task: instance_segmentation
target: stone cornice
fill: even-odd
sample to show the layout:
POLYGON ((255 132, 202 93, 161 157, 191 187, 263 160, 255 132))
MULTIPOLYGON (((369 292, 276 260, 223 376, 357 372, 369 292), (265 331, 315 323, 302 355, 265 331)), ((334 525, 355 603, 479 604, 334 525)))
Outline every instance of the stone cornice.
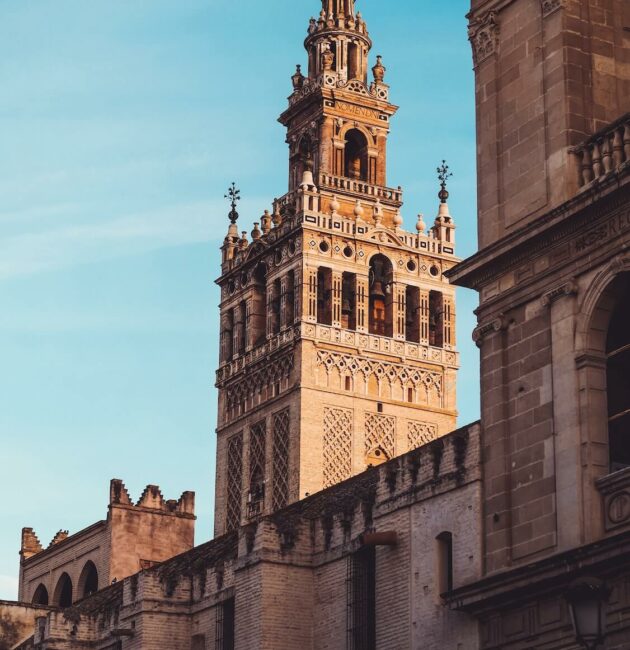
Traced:
MULTIPOLYGON (((622 177, 616 177, 608 182, 599 184, 581 193, 576 197, 536 219, 531 223, 491 244, 445 273, 451 282, 456 285, 478 290, 498 275, 531 260, 533 248, 539 254, 574 236, 581 231, 595 235, 597 227, 595 223, 610 217, 616 210, 620 215, 629 212, 628 205, 630 198, 630 183, 622 183, 622 177)), ((623 180, 630 180, 630 167, 623 174, 623 180)), ((588 246, 590 240, 582 242, 588 246)))

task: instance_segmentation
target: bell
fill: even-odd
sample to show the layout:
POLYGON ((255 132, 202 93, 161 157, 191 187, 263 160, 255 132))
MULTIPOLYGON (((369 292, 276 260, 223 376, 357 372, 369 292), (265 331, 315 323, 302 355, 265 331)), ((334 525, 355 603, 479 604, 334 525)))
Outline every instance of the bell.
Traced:
POLYGON ((385 293, 382 282, 380 280, 376 280, 373 284, 371 291, 371 296, 374 298, 385 299, 385 293))
POLYGON ((350 315, 352 310, 351 308, 351 304, 349 298, 345 297, 342 303, 342 313, 345 317, 350 315))

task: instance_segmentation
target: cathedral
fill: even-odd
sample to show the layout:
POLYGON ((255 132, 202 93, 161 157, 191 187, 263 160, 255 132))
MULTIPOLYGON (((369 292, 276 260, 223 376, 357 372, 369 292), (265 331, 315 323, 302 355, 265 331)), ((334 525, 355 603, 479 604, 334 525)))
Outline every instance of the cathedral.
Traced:
POLYGON ((418 218, 414 233, 403 230, 403 189, 388 187, 387 138, 396 121, 383 58, 374 56, 367 23, 352 0, 322 0, 321 12, 309 21, 304 44, 308 61, 294 71, 288 106, 280 117, 288 142, 288 191, 244 231, 238 214, 239 190, 232 184, 219 282, 221 294, 215 540, 194 546, 195 494, 168 501, 154 485, 134 501, 121 480, 111 481, 106 518, 75 535, 61 530, 45 548, 32 528, 23 528, 18 602, 0 602, 0 650, 435 650, 630 650, 630 65, 630 3, 626 0, 473 0, 468 20, 476 82, 479 252, 463 261, 456 256, 455 221, 448 207, 448 165, 442 163, 435 219, 418 218), (481 353, 481 421, 458 427, 456 404, 457 355, 455 290, 459 285, 479 292, 478 325, 472 335, 481 353))

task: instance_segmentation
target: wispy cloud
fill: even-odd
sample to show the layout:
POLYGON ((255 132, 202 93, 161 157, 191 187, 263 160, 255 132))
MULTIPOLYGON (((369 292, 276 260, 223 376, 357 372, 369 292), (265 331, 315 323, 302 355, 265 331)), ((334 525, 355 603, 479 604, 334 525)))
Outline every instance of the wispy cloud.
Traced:
MULTIPOLYGON (((227 229, 226 206, 221 200, 174 205, 155 211, 105 219, 92 219, 89 224, 64 226, 9 236, 0 241, 0 280, 52 270, 128 255, 136 254, 158 249, 206 241, 216 246, 224 236, 227 229)), ((250 199, 243 207, 243 213, 256 214, 265 203, 263 200, 250 199)), ((243 227, 249 229, 250 224, 244 222, 243 227)))

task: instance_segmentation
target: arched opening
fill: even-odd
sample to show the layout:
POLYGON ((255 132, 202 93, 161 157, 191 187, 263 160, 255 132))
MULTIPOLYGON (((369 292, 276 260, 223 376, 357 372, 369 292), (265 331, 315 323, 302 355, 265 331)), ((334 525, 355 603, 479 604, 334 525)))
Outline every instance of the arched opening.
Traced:
POLYGON ((368 142, 366 137, 362 132, 357 129, 352 129, 346 135, 345 158, 345 168, 344 173, 346 177, 358 180, 368 181, 368 142))
POLYGON ((342 313, 341 324, 343 328, 351 330, 356 330, 356 275, 352 273, 344 272, 342 278, 342 313))
POLYGON ((406 317, 406 340, 410 342, 420 343, 420 290, 418 287, 406 286, 406 299, 405 303, 406 317))
POLYGON ((393 336, 393 302, 392 298, 393 272, 393 267, 389 259, 379 254, 372 258, 370 265, 369 281, 370 285, 369 314, 369 333, 389 337, 393 336))
POLYGON ((292 270, 287 273, 286 284, 285 309, 285 325, 288 327, 294 324, 296 311, 295 306, 295 285, 296 281, 295 276, 295 272, 292 270))
POLYGON ((90 560, 86 562, 79 579, 78 588, 79 597, 84 598, 98 591, 98 572, 94 563, 90 560))
POLYGON ((437 291, 431 291, 429 297, 429 345, 436 347, 444 347, 444 298, 442 293, 437 291))
POLYGON ((294 169, 293 188, 296 188, 301 185, 304 173, 307 168, 313 169, 314 163, 314 148, 310 136, 306 135, 300 140, 298 145, 294 160, 293 169, 294 169))
POLYGON ((449 532, 444 532, 436 537, 437 545, 437 560, 438 596, 446 593, 452 591, 454 582, 453 551, 453 535, 449 532))
POLYGON ((328 268, 322 267, 318 269, 317 278, 317 320, 319 324, 332 325, 332 270, 328 268))
POLYGON ((42 584, 40 584, 35 591, 33 596, 32 603, 36 605, 40 605, 47 606, 49 603, 49 596, 47 588, 42 584))
POLYGON ((361 46, 356 42, 350 42, 348 46, 348 79, 353 80, 357 79, 362 80, 363 76, 362 74, 361 57, 361 46))
POLYGON ((271 289, 271 301, 269 314, 270 322, 270 329, 269 327, 270 334, 277 334, 280 332, 281 318, 280 310, 281 302, 281 279, 277 279, 273 281, 271 289))
POLYGON ((235 311, 234 336, 234 341, 233 346, 236 354, 241 354, 245 352, 247 343, 246 342, 246 331, 247 309, 246 302, 243 300, 235 311))
POLYGON ((617 283, 616 304, 612 311, 606 339, 606 361, 610 466, 612 472, 630 467, 630 289, 629 274, 625 274, 617 283))
POLYGON ((70 607, 73 602, 73 587, 72 582, 67 573, 63 573, 59 579, 54 592, 53 601, 53 605, 58 607, 65 608, 70 607))
POLYGON ((267 266, 262 262, 257 265, 252 276, 253 291, 252 310, 249 317, 248 329, 251 337, 250 340, 253 346, 256 346, 264 343, 266 339, 267 292, 266 288, 267 280, 267 266))
POLYGON ((222 360, 226 362, 232 359, 234 351, 234 309, 230 309, 225 315, 222 334, 222 360))

